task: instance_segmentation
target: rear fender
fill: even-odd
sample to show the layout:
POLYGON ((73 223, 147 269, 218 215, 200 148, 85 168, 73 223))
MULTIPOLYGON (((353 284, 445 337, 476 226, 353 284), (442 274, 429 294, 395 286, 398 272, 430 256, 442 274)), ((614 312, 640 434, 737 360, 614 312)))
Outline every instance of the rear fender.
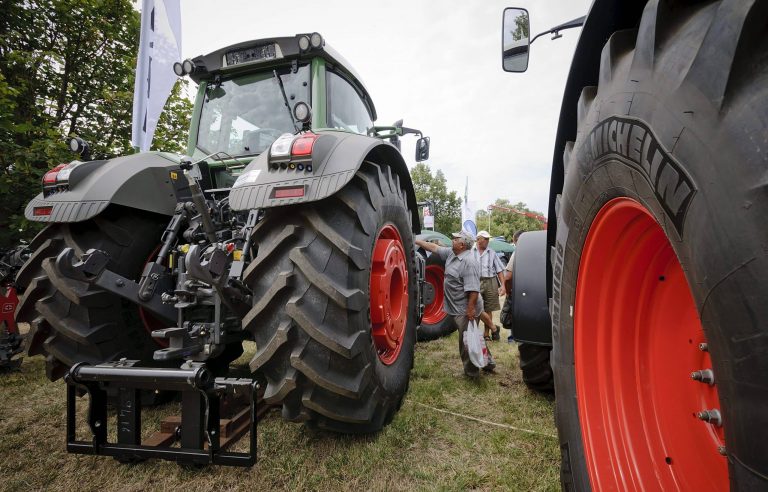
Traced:
POLYGON ((513 259, 512 292, 512 309, 513 319, 512 330, 514 339, 520 342, 552 346, 551 321, 548 305, 546 274, 547 250, 547 230, 529 232, 522 234, 518 240, 513 259))
POLYGON ((122 205, 131 208, 172 216, 179 196, 184 195, 188 185, 179 167, 179 157, 173 154, 152 152, 120 157, 106 161, 98 161, 86 163, 76 168, 71 174, 69 187, 45 196, 41 193, 31 200, 25 210, 25 217, 32 221, 49 223, 85 221, 99 214, 110 204, 122 205), (45 215, 40 214, 44 209, 47 213, 50 206, 50 211, 45 215))
POLYGON ((412 221, 414 234, 420 232, 419 220, 415 194, 409 172, 400 152, 392 145, 377 138, 340 131, 318 131, 319 137, 314 144, 311 163, 312 171, 293 169, 268 169, 268 151, 259 155, 244 169, 240 179, 231 192, 229 202, 233 210, 245 210, 277 207, 318 201, 334 194, 350 182, 364 161, 370 161, 380 165, 389 166, 399 177, 401 185, 405 191, 408 206, 412 213, 412 221), (304 187, 303 196, 283 198, 276 198, 276 192, 283 188, 299 188, 304 187))

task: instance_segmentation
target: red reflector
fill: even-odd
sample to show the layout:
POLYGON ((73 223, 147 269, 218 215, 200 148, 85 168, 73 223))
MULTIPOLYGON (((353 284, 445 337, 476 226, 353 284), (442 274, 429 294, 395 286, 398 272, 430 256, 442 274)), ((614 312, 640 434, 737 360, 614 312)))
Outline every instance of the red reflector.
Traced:
POLYGON ((34 207, 33 212, 33 216, 47 216, 51 215, 53 208, 52 206, 48 206, 44 207, 34 207))
POLYGON ((284 188, 276 189, 274 194, 274 198, 289 198, 300 197, 304 196, 304 188, 302 185, 301 187, 289 188, 284 188))
POLYGON ((306 156, 312 154, 313 144, 318 137, 319 136, 311 133, 307 133, 295 139, 292 146, 291 154, 294 156, 306 156))

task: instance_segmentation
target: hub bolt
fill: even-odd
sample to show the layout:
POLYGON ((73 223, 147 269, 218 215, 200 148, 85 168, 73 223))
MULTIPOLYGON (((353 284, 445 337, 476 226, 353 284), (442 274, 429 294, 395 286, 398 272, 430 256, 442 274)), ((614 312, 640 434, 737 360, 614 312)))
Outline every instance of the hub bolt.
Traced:
POLYGON ((718 451, 720 455, 725 456, 727 455, 727 451, 725 446, 718 446, 718 451))
POLYGON ((703 351, 704 352, 708 352, 708 344, 706 343, 700 343, 698 346, 699 350, 703 351))
POLYGON ((708 410, 702 410, 695 415, 701 420, 709 423, 716 426, 722 426, 722 418, 721 414, 718 409, 712 409, 708 410))
POLYGON ((715 385, 714 372, 710 369, 701 369, 703 370, 698 370, 691 373, 691 378, 696 381, 697 381, 711 385, 715 385))

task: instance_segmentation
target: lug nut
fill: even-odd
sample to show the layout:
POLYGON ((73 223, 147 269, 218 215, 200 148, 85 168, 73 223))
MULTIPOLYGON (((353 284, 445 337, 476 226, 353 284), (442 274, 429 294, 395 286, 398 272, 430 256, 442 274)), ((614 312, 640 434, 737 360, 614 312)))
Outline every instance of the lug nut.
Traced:
POLYGON ((727 455, 727 451, 725 446, 718 446, 718 451, 720 455, 725 456, 727 455))
POLYGON ((697 381, 711 385, 715 385, 714 372, 710 369, 701 369, 703 370, 698 370, 691 373, 691 378, 696 381, 697 381))
POLYGON ((709 423, 716 426, 722 426, 722 417, 718 409, 711 409, 709 410, 702 410, 695 415, 701 420, 709 423))

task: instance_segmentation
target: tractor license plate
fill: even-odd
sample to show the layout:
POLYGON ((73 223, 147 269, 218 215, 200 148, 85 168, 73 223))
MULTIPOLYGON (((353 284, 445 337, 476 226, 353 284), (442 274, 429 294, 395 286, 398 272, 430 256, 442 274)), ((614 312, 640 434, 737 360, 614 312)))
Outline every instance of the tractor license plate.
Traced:
POLYGON ((274 59, 277 57, 277 52, 275 44, 271 43, 266 45, 258 46, 237 50, 230 51, 226 53, 226 66, 232 66, 241 64, 274 59))

